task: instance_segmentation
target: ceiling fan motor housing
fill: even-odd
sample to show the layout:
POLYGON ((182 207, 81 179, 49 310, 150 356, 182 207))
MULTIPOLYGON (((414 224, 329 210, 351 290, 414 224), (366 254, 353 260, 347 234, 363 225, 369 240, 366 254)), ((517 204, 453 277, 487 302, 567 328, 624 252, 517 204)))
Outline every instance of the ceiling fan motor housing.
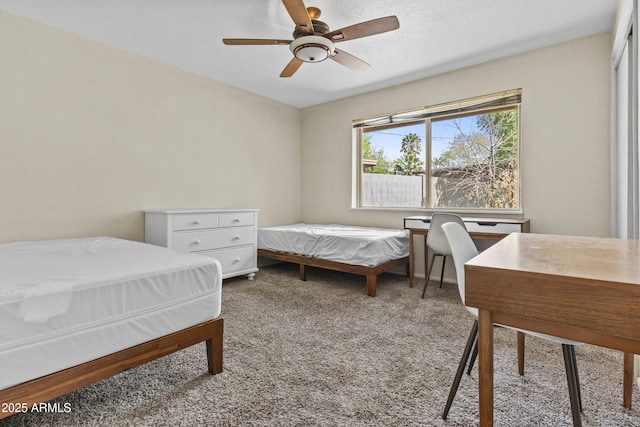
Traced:
MULTIPOLYGON (((320 35, 326 34, 330 31, 329 26, 323 22, 318 20, 312 19, 311 22, 313 26, 314 33, 320 35)), ((309 33, 302 32, 297 26, 293 33, 293 38, 296 39, 309 33)))

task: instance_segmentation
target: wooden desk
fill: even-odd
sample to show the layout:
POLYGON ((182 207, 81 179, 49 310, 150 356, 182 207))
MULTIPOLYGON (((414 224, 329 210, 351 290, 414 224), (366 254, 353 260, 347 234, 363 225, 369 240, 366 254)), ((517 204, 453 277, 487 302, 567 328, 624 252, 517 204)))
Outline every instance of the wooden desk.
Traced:
MULTIPOLYGON (((506 219, 484 218, 474 218, 462 217, 467 229, 472 237, 477 240, 499 240, 513 232, 529 232, 530 224, 529 219, 506 219)), ((424 236, 426 249, 426 238, 431 220, 431 216, 411 216, 404 218, 404 229, 410 230, 409 263, 409 275, 410 287, 413 287, 414 265, 414 235, 420 235, 424 236)), ((425 249, 425 276, 427 272, 427 252, 425 249)))
MULTIPOLYGON (((479 308, 479 370, 480 426, 493 426, 493 322, 619 350, 625 352, 625 371, 632 353, 640 354, 640 242, 636 240, 623 240, 607 238, 579 237, 514 233, 495 244, 465 264, 466 286, 466 305, 479 308)), ((632 389, 629 384, 625 389, 625 394, 632 389)), ((624 398, 630 404, 630 394, 624 398)), ((629 379, 626 371, 625 382, 629 379)))

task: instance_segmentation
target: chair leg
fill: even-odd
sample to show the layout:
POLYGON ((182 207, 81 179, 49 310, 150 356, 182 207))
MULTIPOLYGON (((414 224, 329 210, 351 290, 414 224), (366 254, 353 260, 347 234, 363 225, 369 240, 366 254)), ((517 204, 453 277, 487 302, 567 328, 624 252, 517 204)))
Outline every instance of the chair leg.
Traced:
POLYGON ((445 265, 447 256, 446 255, 442 255, 443 257, 442 267, 440 281, 440 288, 442 288, 444 272, 445 272, 445 265))
MULTIPOLYGON (((431 263, 429 267, 428 266, 427 274, 425 278, 425 282, 422 294, 422 298, 424 298, 427 287, 429 280, 430 274, 432 270, 436 254, 434 253, 432 254, 431 263)), ((426 246, 425 245, 425 250, 428 250, 426 246)), ((427 269, 427 266, 425 266, 425 269, 427 269)))
POLYGON ((476 318, 474 322, 465 347, 454 381, 452 384, 450 391, 442 417, 444 419, 446 419, 454 398, 456 394, 466 365, 474 343, 476 340, 478 333, 478 322, 476 318))
POLYGON ((572 345, 563 344, 562 346, 569 393, 573 423, 574 427, 581 427, 580 400, 578 386, 576 378, 577 367, 574 363, 574 359, 572 355, 572 345))
POLYGON ((477 339, 475 343, 473 350, 467 371, 467 374, 470 375, 478 355, 478 346, 479 344, 477 339))
POLYGON ((572 364, 574 369, 574 373, 576 384, 578 396, 580 411, 583 412, 582 402, 581 397, 581 390, 578 372, 576 356, 575 351, 575 346, 571 345, 573 346, 569 346, 570 348, 571 355, 572 359, 572 364))

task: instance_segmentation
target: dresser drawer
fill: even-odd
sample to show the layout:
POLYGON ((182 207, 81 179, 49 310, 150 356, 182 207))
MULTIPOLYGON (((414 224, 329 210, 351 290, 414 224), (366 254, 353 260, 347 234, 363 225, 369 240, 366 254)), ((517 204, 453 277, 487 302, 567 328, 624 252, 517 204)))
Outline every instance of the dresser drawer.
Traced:
POLYGON ((245 246, 236 248, 219 250, 207 252, 202 254, 215 258, 221 263, 223 278, 247 271, 253 271, 257 270, 255 267, 255 247, 253 246, 245 246))
POLYGON ((230 212, 226 213, 220 213, 219 224, 220 227, 230 227, 247 226, 254 225, 254 220, 255 216, 253 212, 230 212))
POLYGON ((214 228, 219 226, 219 213, 193 213, 191 214, 178 214, 173 216, 173 231, 192 230, 214 228))
POLYGON ((187 232, 175 233, 173 237, 173 248, 178 251, 183 252, 196 252, 251 244, 255 245, 255 229, 252 227, 239 227, 232 229, 206 230, 187 232))

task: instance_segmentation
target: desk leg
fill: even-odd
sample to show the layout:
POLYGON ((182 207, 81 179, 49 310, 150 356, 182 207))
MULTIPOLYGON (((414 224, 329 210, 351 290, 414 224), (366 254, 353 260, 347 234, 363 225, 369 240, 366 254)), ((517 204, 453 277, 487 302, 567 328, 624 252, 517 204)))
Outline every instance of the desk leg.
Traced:
POLYGON ((524 376, 525 352, 525 333, 518 331, 517 334, 517 347, 518 367, 518 371, 519 375, 524 376))
POLYGON ((491 312, 486 310, 479 310, 478 316, 479 334, 478 340, 479 344, 479 393, 480 427, 493 427, 493 325, 491 312))
POLYGON ((414 287, 413 286, 414 264, 414 231, 410 229, 409 254, 409 280, 410 288, 414 287))
POLYGON ((631 409, 632 403, 633 380, 634 362, 634 354, 625 352, 624 355, 623 382, 623 406, 627 409, 631 409))

